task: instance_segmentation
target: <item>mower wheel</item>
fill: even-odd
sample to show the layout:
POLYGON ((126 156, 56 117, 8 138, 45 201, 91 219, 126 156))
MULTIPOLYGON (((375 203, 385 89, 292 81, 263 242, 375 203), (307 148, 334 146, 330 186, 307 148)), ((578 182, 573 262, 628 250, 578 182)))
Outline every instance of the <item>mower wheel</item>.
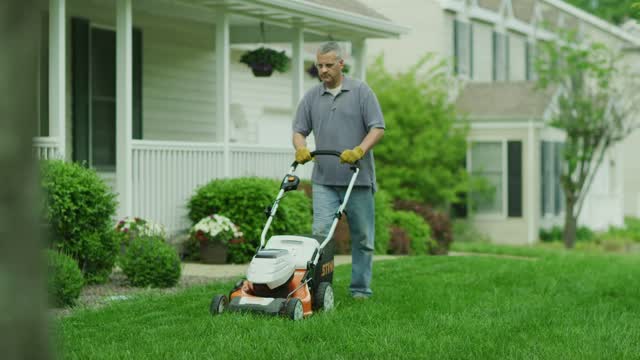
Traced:
POLYGON ((334 294, 333 289, 331 283, 327 282, 322 282, 319 284, 313 299, 313 305, 314 309, 322 309, 325 311, 329 311, 333 309, 334 305, 334 294))
POLYGON ((298 320, 302 320, 304 316, 303 305, 299 299, 295 298, 291 298, 286 304, 285 309, 285 315, 292 320, 296 321, 298 320))
POLYGON ((210 310, 211 314, 215 316, 216 315, 222 314, 226 308, 228 304, 228 301, 226 295, 215 295, 212 300, 210 306, 210 310))

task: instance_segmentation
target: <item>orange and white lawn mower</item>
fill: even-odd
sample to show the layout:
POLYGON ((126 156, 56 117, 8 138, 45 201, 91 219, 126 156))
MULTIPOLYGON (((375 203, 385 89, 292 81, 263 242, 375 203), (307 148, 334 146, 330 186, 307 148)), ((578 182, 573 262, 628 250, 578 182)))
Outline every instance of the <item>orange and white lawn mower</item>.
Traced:
MULTIPOLYGON (((266 235, 280 203, 286 192, 298 189, 300 179, 294 173, 299 163, 294 161, 289 171, 282 181, 279 192, 273 204, 267 212, 268 218, 261 235, 260 245, 249 266, 246 279, 239 281, 228 296, 221 294, 214 295, 210 305, 210 311, 213 316, 228 311, 246 311, 285 316, 294 320, 300 320, 319 310, 329 311, 334 307, 334 294, 332 286, 334 263, 334 242, 332 238, 340 218, 346 206, 360 169, 357 165, 350 165, 353 172, 343 201, 337 210, 331 227, 326 237, 311 235, 273 235, 265 242, 266 235)), ((311 153, 312 157, 325 155, 340 156, 340 152, 318 150, 311 153)))

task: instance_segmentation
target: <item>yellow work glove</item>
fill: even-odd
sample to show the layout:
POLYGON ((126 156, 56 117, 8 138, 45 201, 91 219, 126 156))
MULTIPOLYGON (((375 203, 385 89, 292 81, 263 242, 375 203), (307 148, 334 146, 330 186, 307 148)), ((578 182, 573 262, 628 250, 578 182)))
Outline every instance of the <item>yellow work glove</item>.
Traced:
POLYGON ((312 160, 311 154, 309 149, 306 147, 302 147, 298 149, 297 148, 295 155, 295 159, 299 164, 303 164, 311 160, 312 160))
POLYGON ((350 150, 345 150, 341 153, 340 158, 340 162, 342 163, 346 163, 353 164, 364 156, 364 152, 360 146, 356 146, 354 149, 350 150))

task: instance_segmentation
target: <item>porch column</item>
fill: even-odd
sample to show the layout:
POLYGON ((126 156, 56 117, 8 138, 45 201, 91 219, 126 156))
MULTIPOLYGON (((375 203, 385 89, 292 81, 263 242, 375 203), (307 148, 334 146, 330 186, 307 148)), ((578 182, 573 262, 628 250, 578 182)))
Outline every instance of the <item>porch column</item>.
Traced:
POLYGON ((133 215, 132 210, 132 120, 133 106, 132 97, 133 93, 132 58, 132 9, 131 0, 117 0, 117 23, 116 46, 116 107, 117 111, 116 126, 116 186, 118 193, 118 199, 120 204, 118 213, 120 217, 133 215))
POLYGON ((224 177, 227 178, 231 177, 230 134, 230 58, 230 34, 229 15, 222 7, 217 13, 216 22, 216 41, 215 45, 216 57, 216 108, 217 120, 222 122, 223 126, 224 162, 224 177))
POLYGON ((367 53, 366 43, 365 39, 361 39, 352 41, 352 54, 354 61, 354 67, 353 71, 352 76, 363 81, 366 81, 366 69, 367 63, 366 59, 367 53))
POLYGON ((292 107, 294 114, 303 95, 304 87, 304 77, 305 73, 303 52, 304 40, 304 33, 302 28, 297 25, 294 29, 294 36, 292 46, 293 59, 292 60, 292 101, 292 107))
POLYGON ((49 5, 49 42, 50 46, 49 55, 49 102, 50 106, 49 117, 49 132, 52 137, 56 137, 58 142, 58 154, 62 159, 66 159, 66 96, 66 31, 66 0, 50 0, 49 5))

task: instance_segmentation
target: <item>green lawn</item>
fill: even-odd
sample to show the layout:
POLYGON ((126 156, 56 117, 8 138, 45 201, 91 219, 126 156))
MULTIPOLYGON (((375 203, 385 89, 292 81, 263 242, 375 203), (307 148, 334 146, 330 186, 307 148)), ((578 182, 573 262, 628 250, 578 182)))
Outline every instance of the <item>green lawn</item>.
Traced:
POLYGON ((534 257, 523 259, 487 256, 467 257, 416 257, 374 263, 374 296, 370 301, 356 302, 347 297, 350 266, 336 267, 335 283, 337 307, 333 312, 314 316, 301 322, 294 322, 281 318, 229 313, 216 317, 209 316, 208 307, 211 294, 228 291, 230 283, 192 288, 176 295, 143 297, 117 303, 98 310, 82 310, 56 323, 63 358, 73 359, 129 358, 142 359, 217 359, 234 358, 285 359, 452 358, 565 359, 640 358, 640 256, 589 255, 559 251, 518 250, 508 249, 500 252, 534 257))

